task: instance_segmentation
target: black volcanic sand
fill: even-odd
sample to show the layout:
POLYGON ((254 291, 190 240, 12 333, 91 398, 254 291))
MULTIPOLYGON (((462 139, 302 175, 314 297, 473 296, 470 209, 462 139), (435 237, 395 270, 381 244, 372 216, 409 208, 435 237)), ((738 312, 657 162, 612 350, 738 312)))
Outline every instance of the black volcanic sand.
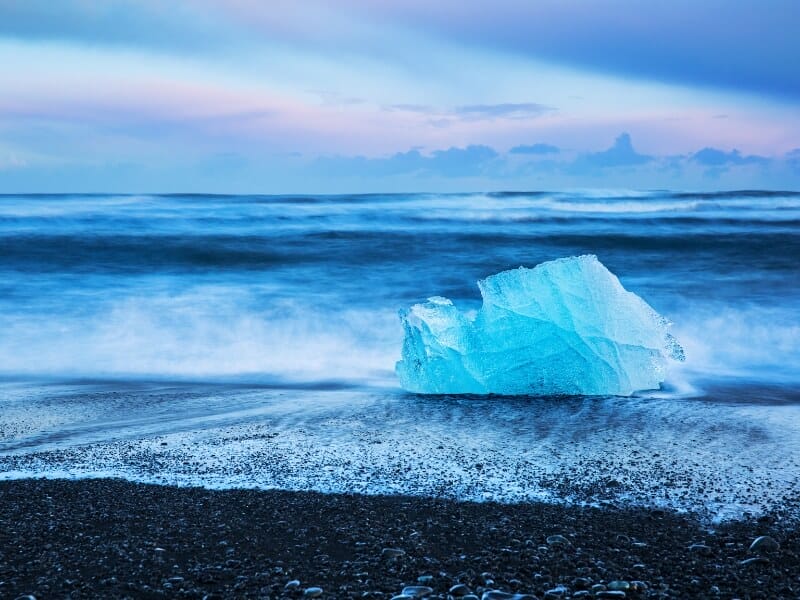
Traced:
POLYGON ((794 525, 782 525, 779 516, 725 524, 712 531, 690 518, 663 511, 572 507, 537 504, 504 505, 406 497, 381 497, 256 490, 215 491, 136 484, 118 480, 23 480, 0 482, 0 599, 30 594, 41 598, 300 598, 308 587, 321 587, 323 598, 392 598, 406 585, 416 585, 421 575, 433 590, 430 598, 444 598, 455 583, 464 583, 478 596, 490 589, 533 594, 537 597, 622 597, 590 587, 620 579, 631 583, 627 598, 797 598, 800 594, 800 539, 794 525), (750 544, 758 535, 769 535, 781 545, 777 550, 748 552, 750 544), (384 549, 400 549, 406 554, 391 558, 384 549), (300 587, 284 591, 287 582, 297 579, 300 587), (560 584, 564 589, 546 594, 560 584))

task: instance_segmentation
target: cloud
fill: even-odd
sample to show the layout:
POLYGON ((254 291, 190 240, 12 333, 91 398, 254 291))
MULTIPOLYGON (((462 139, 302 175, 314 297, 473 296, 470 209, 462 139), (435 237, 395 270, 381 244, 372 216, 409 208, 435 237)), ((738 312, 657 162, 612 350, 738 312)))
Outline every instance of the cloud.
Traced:
POLYGON ((570 166, 570 170, 575 173, 596 171, 611 168, 640 166, 653 161, 653 157, 637 153, 633 147, 630 135, 622 132, 616 139, 613 145, 605 151, 580 155, 570 166))
POLYGON ((493 148, 482 145, 471 145, 463 149, 453 147, 447 150, 436 151, 431 155, 430 164, 433 171, 446 176, 472 176, 478 174, 488 162, 499 156, 493 148))
POLYGON ((430 177, 462 178, 483 177, 508 180, 513 178, 541 175, 555 175, 573 178, 585 175, 597 175, 612 169, 627 168, 631 170, 658 161, 655 157, 637 153, 633 147, 629 133, 622 133, 616 139, 613 145, 605 151, 580 155, 573 160, 569 155, 563 155, 558 147, 547 144, 536 144, 529 146, 515 146, 506 154, 502 154, 492 147, 484 145, 473 145, 436 150, 424 155, 419 149, 413 149, 383 158, 369 158, 361 156, 331 156, 318 159, 313 163, 314 171, 321 174, 351 177, 390 177, 404 175, 412 175, 423 178, 430 177))
POLYGON ((227 43, 220 39, 220 21, 214 11, 200 11, 188 4, 179 2, 170 3, 169 8, 154 0, 110 0, 103 2, 85 2, 77 0, 63 0, 56 2, 45 0, 26 0, 22 1, 0 2, 0 37, 28 40, 58 40, 90 45, 129 46, 180 50, 194 52, 212 47, 217 48, 227 43))
POLYGON ((308 92, 317 96, 324 105, 340 107, 345 106, 350 106, 364 104, 366 100, 359 97, 344 95, 333 91, 316 89, 307 90, 308 92))
POLYGON ((791 151, 786 154, 786 159, 790 167, 796 171, 796 172, 800 173, 800 147, 791 151))
POLYGON ((14 154, 11 154, 6 156, 0 155, 0 171, 4 170, 19 169, 24 168, 28 166, 28 162, 24 159, 14 154))
POLYGON ((762 164, 767 164, 770 160, 765 157, 754 155, 746 156, 742 156, 740 152, 735 149, 729 152, 710 147, 706 147, 690 156, 692 161, 701 165, 711 167, 721 167, 729 165, 762 164))
POLYGON ((400 111, 424 115, 438 122, 444 120, 446 124, 448 119, 463 121, 479 121, 501 119, 523 120, 536 118, 555 110, 556 108, 542 104, 529 102, 531 103, 508 103, 467 105, 450 108, 442 108, 421 104, 394 104, 384 107, 389 111, 400 111))
POLYGON ((542 104, 534 103, 503 103, 499 104, 487 104, 460 106, 453 110, 453 114, 468 120, 491 119, 497 118, 526 119, 537 117, 554 110, 554 108, 542 104))
POLYGON ((566 151, 542 155, 501 153, 486 144, 444 148, 423 153, 419 147, 377 158, 342 154, 315 158, 310 154, 264 153, 263 148, 232 145, 225 152, 207 148, 181 154, 179 162, 165 158, 170 152, 148 153, 132 160, 111 153, 84 155, 78 152, 69 160, 22 153, 22 148, 9 145, 0 148, 0 192, 109 192, 135 192, 298 193, 340 193, 401 191, 462 192, 494 189, 551 190, 598 185, 633 189, 672 188, 721 189, 800 189, 800 147, 778 158, 757 157, 769 163, 755 162, 739 153, 717 150, 724 158, 714 158, 715 165, 699 163, 695 155, 708 162, 709 152, 682 155, 648 156, 636 153, 629 136, 622 133, 608 150, 578 156, 566 151))
POLYGON ((537 143, 532 145, 519 145, 514 147, 509 150, 509 154, 543 155, 550 154, 558 154, 561 150, 556 146, 544 143, 537 143))
POLYGON ((742 90, 795 100, 800 99, 800 71, 788 57, 800 56, 800 36, 796 35, 800 12, 798 0, 772 0, 766 4, 758 0, 682 0, 644 4, 638 0, 598 0, 588 3, 571 0, 498 0, 490 4, 457 0, 386 2, 370 0, 342 0, 333 8, 321 0, 298 3, 276 0, 266 3, 253 0, 176 0, 167 4, 156 0, 106 0, 98 3, 81 0, 16 0, 0 2, 0 37, 28 40, 57 40, 90 45, 124 46, 181 52, 192 55, 202 52, 228 53, 233 46, 284 44, 302 49, 364 57, 419 70, 420 62, 407 60, 413 44, 435 43, 481 51, 510 53, 593 72, 695 86, 742 90))
POLYGON ((421 176, 472 177, 485 174, 490 163, 499 157, 498 152, 490 147, 482 145, 470 145, 464 148, 452 147, 448 149, 434 151, 429 155, 424 155, 415 149, 393 155, 386 158, 367 158, 362 156, 350 157, 343 156, 323 157, 313 162, 312 167, 316 172, 323 174, 336 174, 349 177, 374 177, 413 174, 421 176))
POLYGON ((729 1, 725 0, 674 0, 670 2, 643 3, 638 0, 596 0, 590 3, 573 0, 497 0, 490 5, 478 2, 410 0, 400 3, 378 3, 371 0, 344 0, 354 10, 382 19, 386 27, 401 24, 473 47, 479 46, 594 71, 665 82, 757 92, 783 98, 800 99, 800 71, 788 57, 800 55, 800 38, 797 34, 797 24, 800 20, 800 4, 795 0, 773 0, 766 4, 758 0, 729 1))

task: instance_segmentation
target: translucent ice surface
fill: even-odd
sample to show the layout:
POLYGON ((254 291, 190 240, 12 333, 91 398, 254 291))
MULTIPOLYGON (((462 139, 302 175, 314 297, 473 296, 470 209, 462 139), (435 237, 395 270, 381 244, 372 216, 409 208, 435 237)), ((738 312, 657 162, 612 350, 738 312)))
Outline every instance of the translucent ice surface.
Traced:
POLYGON ((669 359, 683 360, 683 349, 668 332, 669 323, 636 294, 625 290, 617 278, 593 254, 545 262, 532 269, 522 268, 501 272, 478 282, 484 303, 473 319, 461 312, 446 298, 434 297, 399 313, 405 332, 401 359, 395 367, 401 384, 408 391, 425 394, 594 395, 628 395, 641 390, 657 389, 664 380, 669 359))

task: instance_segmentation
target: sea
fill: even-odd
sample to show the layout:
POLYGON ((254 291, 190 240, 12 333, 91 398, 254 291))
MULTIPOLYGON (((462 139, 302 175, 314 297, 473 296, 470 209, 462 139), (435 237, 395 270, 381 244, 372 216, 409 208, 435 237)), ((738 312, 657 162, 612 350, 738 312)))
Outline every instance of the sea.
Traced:
POLYGON ((439 496, 472 501, 523 502, 535 501, 667 507, 717 521, 758 513, 797 514, 800 484, 800 193, 769 191, 678 192, 674 191, 577 190, 562 192, 329 195, 76 194, 0 196, 0 479, 39 477, 113 477, 172 485, 439 496), (481 307, 476 281, 499 271, 582 254, 595 254, 623 283, 673 323, 671 331, 685 350, 686 362, 672 364, 663 387, 626 397, 415 396, 400 389, 394 370, 404 336, 397 311, 432 296, 446 296, 466 311, 481 307))

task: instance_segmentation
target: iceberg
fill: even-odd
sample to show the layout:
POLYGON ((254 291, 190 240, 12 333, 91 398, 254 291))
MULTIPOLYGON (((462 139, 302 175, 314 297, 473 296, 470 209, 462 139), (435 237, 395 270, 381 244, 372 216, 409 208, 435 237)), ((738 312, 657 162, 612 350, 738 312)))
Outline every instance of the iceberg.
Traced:
POLYGON ((483 304, 474 316, 463 313, 447 298, 434 297, 399 312, 405 334, 401 360, 395 365, 401 386, 407 391, 423 394, 582 395, 611 395, 628 396, 638 391, 658 389, 665 378, 669 360, 684 360, 683 348, 668 331, 670 324, 640 297, 624 288, 618 279, 593 254, 544 262, 532 269, 522 267, 498 273, 478 282, 483 304))

